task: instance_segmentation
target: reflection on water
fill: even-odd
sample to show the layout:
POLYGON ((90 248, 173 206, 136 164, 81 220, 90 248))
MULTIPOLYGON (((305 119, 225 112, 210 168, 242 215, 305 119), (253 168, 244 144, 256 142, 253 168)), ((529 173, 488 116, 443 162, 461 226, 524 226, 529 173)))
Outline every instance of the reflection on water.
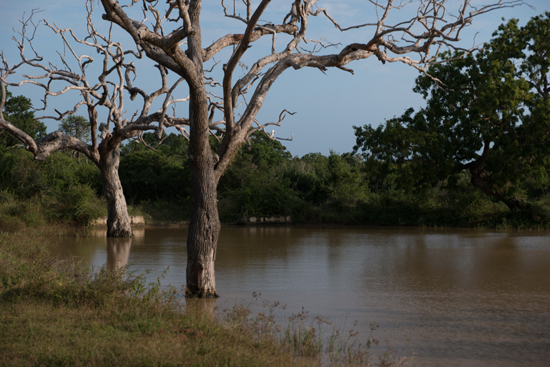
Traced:
POLYGON ((191 310, 193 314, 200 315, 214 316, 216 314, 216 310, 217 298, 209 298, 205 299, 185 299, 186 303, 185 305, 187 310, 191 310))
POLYGON ((106 238, 107 246, 107 268, 111 271, 115 272, 122 268, 126 266, 128 262, 132 238, 106 238))
MULTIPOLYGON (((217 307, 230 306, 241 300, 250 300, 252 292, 261 292, 263 298, 288 305, 287 316, 304 306, 313 315, 326 316, 340 324, 358 319, 362 334, 367 336, 370 322, 381 326, 375 335, 381 340, 388 339, 392 347, 404 355, 415 352, 423 366, 550 366, 550 232, 492 232, 469 230, 437 230, 381 228, 358 229, 348 228, 325 229, 275 227, 223 227, 219 242, 216 265, 217 290, 223 297, 216 302, 217 307)), ((170 265, 165 281, 179 288, 185 281, 186 251, 185 247, 186 229, 164 228, 147 228, 137 232, 131 242, 110 244, 101 232, 91 238, 65 238, 64 248, 67 254, 79 256, 91 264, 118 267, 128 261, 131 270, 141 272, 151 268, 149 278, 152 282, 170 265)))

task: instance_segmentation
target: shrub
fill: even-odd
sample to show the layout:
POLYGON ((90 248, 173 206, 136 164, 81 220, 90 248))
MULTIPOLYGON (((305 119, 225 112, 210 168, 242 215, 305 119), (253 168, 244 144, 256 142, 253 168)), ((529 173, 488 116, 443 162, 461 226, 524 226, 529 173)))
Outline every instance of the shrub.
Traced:
POLYGON ((88 185, 82 185, 78 184, 69 186, 69 187, 53 196, 44 199, 48 204, 45 210, 50 219, 57 222, 64 222, 71 221, 81 225, 88 225, 93 220, 102 215, 106 215, 105 201, 100 199, 95 195, 95 191, 88 185))

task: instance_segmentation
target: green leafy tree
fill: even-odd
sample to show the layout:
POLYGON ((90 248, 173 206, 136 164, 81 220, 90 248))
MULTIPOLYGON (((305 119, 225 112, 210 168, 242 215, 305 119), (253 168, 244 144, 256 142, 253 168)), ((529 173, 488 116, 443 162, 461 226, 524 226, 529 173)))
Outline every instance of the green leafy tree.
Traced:
POLYGON ((84 117, 77 115, 70 115, 67 117, 62 119, 61 123, 59 125, 59 131, 67 135, 74 137, 87 143, 91 142, 90 122, 84 117))
POLYGON ((289 178, 293 188, 303 200, 314 205, 319 205, 327 200, 330 193, 326 184, 329 175, 328 171, 329 159, 320 153, 309 153, 298 159, 294 159, 285 172, 285 176, 289 178))
POLYGON ((154 200, 161 200, 181 203, 190 195, 189 188, 190 184, 189 171, 186 161, 174 155, 169 155, 147 149, 123 155, 120 166, 120 176, 122 184, 124 188, 125 194, 130 201, 136 203, 141 201, 154 200))
MULTIPOLYGON (((61 123, 59 125, 59 131, 69 136, 71 136, 84 142, 89 143, 91 142, 90 123, 82 116, 74 115, 70 115, 67 117, 62 119, 61 123)), ((77 151, 73 151, 77 158, 78 163, 80 164, 80 153, 77 151)))
MULTIPOLYGON (((35 118, 30 99, 23 96, 18 96, 14 97, 11 92, 7 91, 6 94, 6 103, 4 107, 3 117, 11 122, 16 127, 27 132, 33 139, 41 138, 46 135, 46 126, 40 121, 35 118)), ((10 147, 20 145, 21 141, 8 132, 3 130, 0 125, 0 147, 10 147)), ((0 99, 2 92, 0 89, 0 99)))
POLYGON ((269 172, 284 162, 292 158, 286 147, 278 141, 272 139, 263 132, 257 131, 250 136, 249 144, 243 144, 236 156, 234 161, 224 174, 220 180, 219 191, 221 193, 249 186, 250 182, 258 178, 259 174, 269 174, 269 172))
POLYGON ((170 133, 170 134, 163 133, 160 140, 157 137, 157 133, 148 132, 141 134, 140 138, 131 140, 126 144, 121 147, 121 155, 126 155, 141 151, 154 151, 169 156, 176 156, 182 158, 186 158, 188 154, 189 142, 186 138, 179 134, 170 133))
POLYGON ((467 171, 471 174, 471 183, 487 194, 503 202, 512 210, 525 208, 529 206, 522 197, 521 183, 529 178, 546 174, 545 167, 550 153, 549 72, 548 56, 550 49, 550 12, 534 18, 524 27, 519 28, 516 19, 500 26, 485 49, 475 55, 445 54, 443 59, 462 58, 456 61, 436 64, 428 70, 430 76, 422 75, 417 79, 414 91, 423 94, 427 106, 415 113, 413 109, 408 109, 402 116, 391 119, 375 129, 369 125, 354 127, 357 141, 354 151, 362 149, 366 158, 371 161, 379 161, 398 167, 402 184, 409 185, 414 184, 416 189, 428 186, 432 187, 440 181, 449 178, 450 183, 455 182, 458 172, 467 171), (437 84, 434 79, 440 80, 445 88, 437 84))
POLYGON ((292 156, 285 146, 279 141, 271 138, 265 133, 258 131, 250 135, 250 142, 242 147, 239 156, 242 157, 250 157, 251 161, 259 167, 263 168, 276 166, 280 164, 284 161, 292 158, 292 156))
POLYGON ((284 215, 291 214, 292 208, 296 198, 290 189, 288 183, 282 176, 281 166, 291 159, 291 155, 282 143, 271 138, 265 133, 261 131, 256 131, 250 137, 249 144, 245 143, 240 147, 234 161, 221 178, 218 188, 219 196, 223 207, 222 214, 225 219, 232 221, 238 219, 243 215, 284 215), (228 209, 225 207, 231 202, 228 209))

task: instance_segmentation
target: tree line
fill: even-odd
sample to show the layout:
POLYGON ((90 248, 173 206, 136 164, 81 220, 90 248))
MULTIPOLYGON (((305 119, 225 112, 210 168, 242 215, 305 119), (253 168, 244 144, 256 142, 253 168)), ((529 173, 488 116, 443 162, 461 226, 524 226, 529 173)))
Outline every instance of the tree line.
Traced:
MULTIPOLYGON (((319 153, 311 153, 301 157, 293 157, 283 145, 261 131, 252 136, 251 144, 242 146, 234 161, 220 181, 218 195, 221 222, 236 223, 243 216, 291 215, 293 223, 301 224, 395 225, 430 226, 475 226, 490 227, 512 225, 522 227, 546 227, 550 218, 550 197, 547 193, 550 182, 546 180, 526 180, 520 187, 523 199, 531 205, 529 210, 511 211, 505 204, 486 194, 471 184, 471 175, 466 171, 421 189, 402 174, 402 167, 364 158, 360 155, 351 153, 340 154, 332 152, 326 156, 319 153)), ((0 226, 18 221, 32 226, 52 222, 86 225, 90 220, 106 214, 103 189, 99 169, 94 165, 76 157, 70 151, 54 153, 46 162, 31 161, 31 154, 20 148, 4 148, 0 152, 0 226)), ((120 179, 132 214, 146 215, 150 222, 189 221, 190 182, 188 161, 184 158, 188 153, 188 141, 180 135, 169 134, 155 150, 134 139, 121 148, 120 179)), ((154 133, 144 134, 144 142, 152 144, 156 141, 154 133)))

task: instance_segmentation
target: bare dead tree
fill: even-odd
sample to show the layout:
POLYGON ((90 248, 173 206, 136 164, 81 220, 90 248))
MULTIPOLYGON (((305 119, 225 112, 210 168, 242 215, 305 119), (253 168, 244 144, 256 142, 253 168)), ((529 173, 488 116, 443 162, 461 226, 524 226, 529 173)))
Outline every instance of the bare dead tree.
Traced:
POLYGON ((110 29, 107 37, 101 34, 96 29, 92 21, 93 2, 89 0, 86 5, 87 13, 87 36, 83 39, 78 38, 70 28, 62 29, 45 21, 45 25, 61 37, 68 56, 58 52, 62 67, 57 67, 52 63, 45 63, 35 50, 33 43, 37 28, 41 22, 33 23, 32 16, 22 21, 23 25, 18 38, 14 37, 19 47, 21 61, 17 64, 10 66, 2 53, 3 66, 0 70, 0 85, 3 99, 0 103, 0 128, 6 130, 20 140, 26 149, 34 154, 36 160, 44 161, 51 153, 64 149, 71 149, 83 154, 99 167, 107 203, 108 213, 108 237, 124 237, 133 236, 126 203, 118 173, 120 158, 120 145, 123 140, 138 136, 144 131, 156 131, 160 137, 165 127, 176 126, 180 128, 189 124, 189 119, 170 116, 167 112, 169 107, 187 98, 174 99, 172 95, 176 87, 184 79, 179 78, 173 85, 169 85, 166 68, 157 64, 161 87, 149 94, 132 84, 132 76, 136 74, 134 62, 128 59, 141 59, 141 52, 124 50, 121 44, 112 41, 110 29), (45 115, 37 118, 60 120, 64 117, 75 113, 81 107, 86 109, 91 133, 91 144, 57 131, 49 134, 43 138, 35 141, 26 133, 4 119, 1 113, 5 103, 6 85, 15 87, 30 84, 44 91, 43 106, 37 110, 45 111, 50 98, 65 96, 75 91, 82 97, 75 105, 64 111, 55 110, 56 115, 50 116, 45 115), (130 120, 125 117, 124 103, 127 93, 132 101, 139 96, 142 100, 141 107, 130 120), (9 81, 11 76, 24 67, 33 71, 38 75, 23 75, 23 79, 16 82, 9 81), (99 55, 97 59, 87 54, 79 54, 75 45, 81 46, 99 55), (152 103, 158 99, 163 99, 159 110, 152 111, 152 103), (106 115, 105 122, 100 122, 100 112, 106 115), (29 48, 33 56, 29 59, 26 54, 29 48), (91 67, 94 62, 101 65, 95 69, 91 67), (102 139, 97 139, 100 132, 102 139))

